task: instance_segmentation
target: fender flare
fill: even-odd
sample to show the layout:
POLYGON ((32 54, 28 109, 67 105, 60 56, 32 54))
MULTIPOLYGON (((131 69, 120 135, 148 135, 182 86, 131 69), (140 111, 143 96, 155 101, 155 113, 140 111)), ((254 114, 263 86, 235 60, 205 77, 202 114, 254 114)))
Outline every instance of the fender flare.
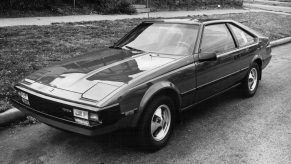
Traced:
MULTIPOLYGON (((263 61, 261 56, 259 55, 255 55, 252 59, 251 63, 250 64, 254 63, 256 60, 260 60, 262 64, 263 61)), ((259 65, 260 68, 258 69, 260 69, 259 80, 261 80, 262 74, 262 67, 261 69, 262 65, 261 66, 259 65)), ((250 67, 250 66, 249 65, 249 67, 250 67)))
POLYGON ((258 60, 258 59, 262 61, 262 57, 260 55, 256 54, 252 59, 250 64, 252 64, 252 63, 256 61, 254 60, 258 60))
POLYGON ((161 93, 161 91, 168 89, 175 92, 178 97, 179 108, 181 105, 181 97, 179 93, 180 93, 179 89, 172 83, 168 81, 161 81, 159 82, 154 84, 149 87, 142 98, 142 99, 139 106, 137 115, 136 116, 133 121, 134 126, 135 125, 138 125, 138 121, 139 121, 149 101, 150 103, 151 99, 151 98, 160 93, 161 93))

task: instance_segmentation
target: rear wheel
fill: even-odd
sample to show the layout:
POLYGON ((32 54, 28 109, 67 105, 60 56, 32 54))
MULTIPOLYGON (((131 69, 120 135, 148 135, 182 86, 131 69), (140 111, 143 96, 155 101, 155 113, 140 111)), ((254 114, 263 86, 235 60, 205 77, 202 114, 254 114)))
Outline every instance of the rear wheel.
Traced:
POLYGON ((244 96, 249 97, 250 97, 254 96, 257 90, 259 84, 259 80, 260 74, 261 73, 259 67, 257 63, 253 63, 250 68, 247 75, 243 80, 242 87, 242 89, 244 96))
POLYGON ((174 113, 174 105, 172 99, 167 96, 159 96, 161 97, 157 97, 152 101, 150 103, 145 110, 139 126, 138 132, 140 145, 145 149, 154 151, 159 149, 165 146, 167 143, 170 137, 172 130, 173 130, 174 118, 173 111, 174 113))

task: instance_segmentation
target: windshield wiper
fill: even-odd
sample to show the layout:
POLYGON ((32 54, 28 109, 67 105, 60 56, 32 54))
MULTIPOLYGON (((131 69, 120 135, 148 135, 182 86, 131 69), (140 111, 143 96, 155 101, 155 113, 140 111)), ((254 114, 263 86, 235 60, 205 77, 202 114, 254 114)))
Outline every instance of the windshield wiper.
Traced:
POLYGON ((122 49, 122 47, 116 46, 111 46, 108 48, 118 49, 122 49))
POLYGON ((123 46, 126 48, 130 50, 139 51, 143 51, 129 46, 123 46))
POLYGON ((128 46, 121 47, 117 46, 111 46, 108 48, 119 49, 124 49, 124 47, 129 50, 142 52, 144 51, 128 46))

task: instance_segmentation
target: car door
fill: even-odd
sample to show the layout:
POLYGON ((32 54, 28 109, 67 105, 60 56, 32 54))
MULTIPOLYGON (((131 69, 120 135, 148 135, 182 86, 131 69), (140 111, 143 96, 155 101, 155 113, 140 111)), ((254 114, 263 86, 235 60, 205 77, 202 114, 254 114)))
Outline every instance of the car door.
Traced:
POLYGON ((237 47, 236 43, 233 37, 225 23, 221 23, 219 24, 214 24, 206 25, 203 30, 202 37, 199 50, 199 56, 211 53, 217 53, 217 60, 213 61, 196 61, 196 84, 197 86, 195 100, 196 103, 203 100, 208 98, 232 86, 235 82, 234 77, 235 73, 241 69, 234 63, 238 59, 239 53, 236 51, 237 47))

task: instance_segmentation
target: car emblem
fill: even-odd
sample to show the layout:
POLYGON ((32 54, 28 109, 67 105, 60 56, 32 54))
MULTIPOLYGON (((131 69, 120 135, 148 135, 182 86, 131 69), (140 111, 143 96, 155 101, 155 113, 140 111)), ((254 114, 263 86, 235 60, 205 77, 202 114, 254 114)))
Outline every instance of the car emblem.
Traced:
POLYGON ((64 112, 68 112, 71 113, 71 110, 66 108, 62 108, 62 109, 64 112))

